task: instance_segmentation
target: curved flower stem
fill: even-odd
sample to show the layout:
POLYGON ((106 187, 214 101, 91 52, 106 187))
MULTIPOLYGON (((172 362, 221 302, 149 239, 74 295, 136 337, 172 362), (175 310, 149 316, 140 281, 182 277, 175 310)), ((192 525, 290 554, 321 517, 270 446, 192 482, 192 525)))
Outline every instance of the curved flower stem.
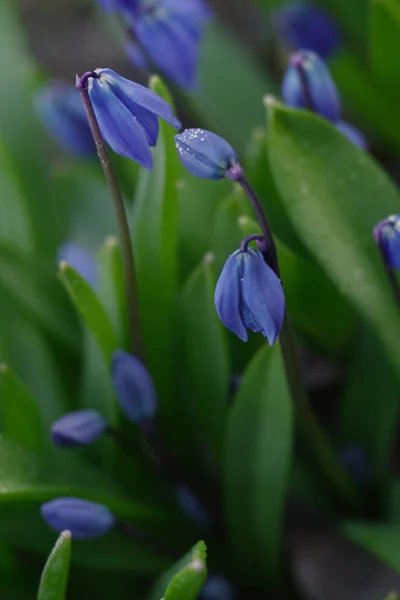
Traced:
MULTIPOLYGON (((289 388, 292 398, 300 434, 310 454, 328 483, 350 504, 357 504, 358 500, 357 489, 345 471, 341 468, 334 451, 326 435, 312 411, 307 393, 304 386, 298 360, 293 336, 286 312, 279 338, 284 365, 289 388)), ((280 272, 276 246, 272 232, 260 202, 255 192, 245 177, 243 169, 238 165, 234 165, 227 172, 226 177, 239 183, 246 193, 258 219, 263 235, 267 243, 267 249, 263 254, 265 261, 273 270, 280 279, 280 272)))
POLYGON ((87 72, 80 78, 76 77, 76 86, 80 93, 96 148, 111 195, 113 202, 118 225, 122 251, 126 298, 126 303, 133 351, 143 362, 144 354, 141 332, 139 313, 136 271, 133 250, 127 217, 121 193, 110 161, 105 143, 98 124, 88 91, 88 79, 99 76, 94 72, 87 72))

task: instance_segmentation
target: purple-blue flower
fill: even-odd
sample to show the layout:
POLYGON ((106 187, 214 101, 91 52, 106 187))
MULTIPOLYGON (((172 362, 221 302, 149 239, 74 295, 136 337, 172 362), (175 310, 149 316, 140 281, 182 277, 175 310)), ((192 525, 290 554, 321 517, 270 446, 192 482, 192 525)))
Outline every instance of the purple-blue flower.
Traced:
POLYGON ((305 48, 315 52, 325 60, 332 56, 341 44, 341 35, 338 27, 332 18, 326 11, 319 7, 301 2, 296 2, 284 6, 274 12, 273 17, 273 21, 278 34, 283 41, 294 51, 305 48))
POLYGON ((380 247, 384 253, 384 257, 386 262, 391 268, 400 269, 400 214, 392 215, 380 222, 374 229, 374 237, 376 242, 380 247))
POLYGON ((98 276, 98 265, 94 256, 87 250, 75 242, 71 241, 66 241, 59 246, 57 250, 57 261, 60 262, 65 261, 73 267, 93 288, 96 288, 98 276))
POLYGON ((128 419, 136 423, 139 423, 153 419, 157 410, 158 402, 155 387, 151 377, 146 368, 140 360, 134 356, 124 351, 117 351, 113 354, 112 361, 112 375, 114 387, 117 399, 123 412, 128 419))
POLYGON ((222 575, 216 574, 210 576, 207 580, 202 589, 199 596, 199 600, 237 600, 238 594, 232 583, 225 577, 222 575))
POLYGON ((227 141, 213 133, 202 129, 187 129, 182 133, 175 136, 176 147, 178 151, 179 158, 186 169, 196 177, 210 179, 219 179, 224 178, 227 171, 233 165, 238 163, 238 158, 236 153, 227 141))
POLYGON ((67 529, 71 532, 73 539, 87 539, 101 536, 110 530, 116 524, 116 519, 107 507, 103 505, 78 498, 70 497, 60 497, 42 505, 40 511, 43 518, 50 527, 56 531, 60 532, 67 529))
POLYGON ((286 104, 292 107, 309 109, 334 122, 339 121, 341 114, 341 104, 339 94, 336 86, 327 67, 324 62, 316 53, 306 50, 300 50, 291 56, 290 61, 290 65, 284 77, 282 84, 282 95, 286 104))
POLYGON ((335 124, 336 129, 342 133, 346 138, 356 146, 366 150, 368 149, 368 143, 366 138, 363 133, 354 126, 344 121, 340 121, 335 124))
POLYGON ((107 423, 98 411, 89 410, 79 410, 68 413, 54 422, 51 428, 51 434, 54 445, 64 448, 69 448, 81 446, 89 444, 93 442, 101 436, 107 430, 107 423))
POLYGON ((71 154, 80 157, 90 157, 96 155, 96 149, 79 93, 74 86, 60 81, 53 81, 41 87, 36 93, 34 99, 34 106, 37 114, 48 133, 61 148, 71 154))
POLYGON ((176 488, 175 493, 178 504, 187 518, 199 526, 209 528, 213 522, 213 518, 212 516, 202 502, 191 489, 184 485, 181 485, 176 488))
POLYGON ((282 327, 285 310, 285 300, 281 281, 274 272, 265 262, 261 254, 257 250, 248 247, 245 251, 241 249, 234 252, 228 259, 218 280, 215 292, 215 304, 218 315, 224 325, 243 341, 248 341, 247 329, 262 333, 272 347, 275 342, 282 327))
POLYGON ((121 77, 111 69, 96 69, 92 77, 88 78, 88 92, 102 134, 105 140, 116 153, 129 158, 137 162, 147 169, 151 169, 153 164, 152 154, 150 148, 156 144, 159 132, 158 116, 177 129, 181 128, 180 123, 175 117, 169 104, 155 93, 147 88, 121 77))

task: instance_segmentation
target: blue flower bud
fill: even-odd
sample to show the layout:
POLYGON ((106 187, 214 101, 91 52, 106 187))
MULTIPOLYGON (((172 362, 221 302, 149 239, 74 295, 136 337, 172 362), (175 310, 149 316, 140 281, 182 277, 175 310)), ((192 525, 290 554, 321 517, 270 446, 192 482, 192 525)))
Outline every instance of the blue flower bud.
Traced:
POLYGON ((206 130, 200 129, 187 129, 183 133, 175 135, 176 146, 180 160, 186 169, 196 177, 208 179, 219 179, 224 178, 227 171, 233 165, 238 163, 238 158, 236 153, 227 141, 217 135, 206 130))
POLYGON ((154 419, 158 404, 156 392, 153 382, 147 370, 140 360, 133 356, 123 351, 117 351, 113 354, 112 363, 112 376, 117 399, 123 412, 128 419, 136 423, 154 419))
POLYGON ((341 105, 338 91, 327 67, 322 59, 316 53, 306 50, 300 50, 291 56, 290 65, 284 77, 282 84, 282 95, 286 104, 295 108, 303 108, 311 110, 332 121, 339 121, 341 114, 341 105))
POLYGON ((326 11, 319 7, 298 2, 284 6, 273 13, 273 21, 279 36, 293 50, 297 50, 306 48, 316 53, 325 60, 332 56, 341 44, 341 37, 340 32, 336 24, 331 17, 326 11))
POLYGON ((66 241, 58 247, 57 254, 57 261, 60 262, 65 261, 73 267, 93 288, 97 288, 98 269, 98 265, 93 255, 87 250, 78 244, 72 241, 66 241))
POLYGON ((209 528, 213 522, 212 516, 200 500, 188 487, 181 485, 176 488, 175 492, 177 501, 180 507, 187 518, 200 527, 205 527, 209 528))
POLYGON ((109 531, 116 524, 116 519, 106 506, 78 498, 70 497, 60 497, 42 505, 40 511, 43 518, 50 527, 58 532, 65 530, 71 531, 72 538, 83 539, 98 537, 109 531))
POLYGON ((342 133, 346 138, 356 146, 365 150, 369 149, 368 148, 368 143, 366 138, 362 132, 352 125, 344 121, 340 121, 335 124, 336 129, 342 133))
POLYGON ((78 410, 66 414, 53 423, 51 428, 51 432, 53 443, 57 446, 65 448, 70 448, 90 444, 100 437, 105 431, 107 427, 107 423, 97 411, 93 410, 78 410))
POLYGON ((222 575, 211 575, 207 580, 202 589, 199 596, 199 600, 237 600, 238 594, 234 586, 227 578, 222 575))
POLYGON ((400 214, 390 216, 386 219, 380 222, 374 229, 374 237, 376 242, 383 250, 385 260, 389 267, 400 270, 400 214))
POLYGON ((60 81, 53 81, 40 88, 36 93, 34 99, 34 106, 37 114, 48 133, 61 148, 71 154, 80 157, 96 156, 96 149, 81 99, 75 87, 60 81))
POLYGON ((262 333, 268 340, 270 345, 274 344, 279 334, 283 322, 285 311, 285 300, 281 282, 275 273, 265 262, 261 254, 253 248, 249 248, 245 251, 241 250, 235 251, 227 260, 217 283, 215 294, 215 304, 218 315, 224 325, 233 332, 243 341, 248 341, 247 329, 262 333))
POLYGON ((159 130, 158 117, 163 119, 175 128, 180 129, 180 123, 175 117, 169 104, 154 92, 140 85, 123 78, 113 71, 108 69, 96 69, 94 76, 88 79, 88 92, 102 134, 105 140, 116 153, 132 159, 148 169, 152 169, 153 161, 150 147, 155 146, 158 138, 159 130))

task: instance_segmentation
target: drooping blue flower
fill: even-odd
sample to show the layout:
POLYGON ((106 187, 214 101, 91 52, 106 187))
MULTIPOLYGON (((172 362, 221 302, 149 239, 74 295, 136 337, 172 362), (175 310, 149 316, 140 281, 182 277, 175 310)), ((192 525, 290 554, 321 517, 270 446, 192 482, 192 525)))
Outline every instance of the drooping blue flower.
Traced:
POLYGON ((176 498, 179 505, 183 512, 187 517, 189 519, 197 525, 201 527, 205 527, 209 528, 213 522, 213 517, 201 501, 191 489, 184 485, 179 485, 175 491, 176 498))
POLYGON ((207 580, 202 589, 199 596, 199 600, 237 600, 238 594, 233 584, 223 575, 216 574, 210 576, 207 580))
POLYGON ((56 531, 60 532, 67 529, 71 532, 73 539, 87 539, 101 536, 107 532, 115 525, 116 521, 115 517, 106 506, 79 498, 71 497, 60 497, 42 505, 40 511, 43 518, 50 527, 56 531))
POLYGON ((66 241, 59 246, 57 250, 57 262, 65 261, 69 264, 95 289, 97 285, 98 273, 98 265, 93 255, 87 250, 74 241, 66 241))
POLYGON ((131 16, 131 26, 137 41, 149 58, 160 70, 164 74, 178 85, 184 88, 192 88, 196 82, 196 76, 201 40, 205 22, 210 18, 210 11, 205 0, 143 0, 138 3, 134 10, 124 12, 127 17, 131 16))
POLYGON ((332 18, 326 11, 319 7, 302 2, 295 2, 284 6, 274 12, 273 17, 273 21, 278 34, 283 41, 294 51, 305 48, 317 53, 321 58, 325 60, 332 56, 341 44, 341 35, 338 27, 332 18))
POLYGON ((334 125, 344 136, 356 146, 366 150, 368 149, 368 143, 366 138, 363 133, 354 126, 344 121, 340 121, 334 125))
POLYGON ((96 69, 95 76, 88 78, 88 91, 101 132, 105 140, 116 153, 129 158, 137 162, 147 169, 151 169, 153 164, 152 154, 150 148, 156 144, 158 138, 159 128, 158 117, 163 119, 175 128, 180 129, 180 123, 175 117, 169 104, 154 92, 142 86, 120 76, 111 69, 96 69))
POLYGON ((196 177, 210 179, 219 179, 224 178, 228 169, 233 165, 238 163, 238 158, 236 153, 227 141, 213 133, 202 129, 187 129, 183 133, 175 135, 176 146, 180 160, 186 169, 196 177))
POLYGON ((107 423, 98 411, 89 410, 78 410, 66 414, 53 423, 51 430, 52 441, 55 445, 64 448, 71 448, 90 444, 99 438, 107 430, 107 423))
POLYGON ((385 253, 385 260, 390 267, 400 270, 400 214, 392 215, 380 222, 374 229, 374 236, 375 240, 385 253))
POLYGON ((235 251, 228 259, 218 280, 215 292, 215 304, 218 315, 224 325, 233 332, 243 341, 248 341, 247 329, 262 333, 267 338, 270 345, 274 344, 282 327, 285 311, 285 300, 281 282, 275 273, 265 262, 261 254, 253 248, 249 248, 245 251, 241 250, 235 251))
POLYGON ((80 157, 90 157, 96 155, 96 149, 88 123, 84 108, 78 92, 74 86, 60 81, 53 81, 41 87, 34 96, 34 105, 36 112, 47 132, 62 149, 72 155, 80 157))
POLYGON ((117 351, 113 354, 112 361, 112 374, 115 392, 118 401, 123 412, 128 419, 136 423, 139 423, 153 419, 157 410, 158 402, 155 387, 149 373, 146 368, 140 360, 134 356, 124 351, 117 351))
POLYGON ((282 84, 282 95, 287 105, 296 108, 303 108, 311 110, 332 121, 339 121, 341 114, 341 106, 339 94, 336 86, 327 67, 324 62, 316 53, 306 50, 300 50, 291 56, 290 65, 284 77, 282 84))

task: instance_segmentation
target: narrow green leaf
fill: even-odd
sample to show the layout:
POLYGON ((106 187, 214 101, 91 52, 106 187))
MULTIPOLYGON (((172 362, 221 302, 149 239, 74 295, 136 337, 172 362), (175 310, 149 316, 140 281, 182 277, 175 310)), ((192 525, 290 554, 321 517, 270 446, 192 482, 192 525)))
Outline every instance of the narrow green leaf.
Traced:
POLYGON ((49 556, 42 573, 37 598, 39 600, 65 600, 67 588, 71 553, 71 533, 68 531, 63 531, 60 535, 56 543, 49 556))
POLYGON ((245 373, 228 418, 225 451, 226 472, 224 492, 232 550, 239 570, 251 576, 252 580, 264 581, 267 577, 271 584, 276 583, 281 559, 283 527, 283 511, 288 487, 292 445, 292 407, 279 348, 277 344, 272 348, 265 346, 255 356, 245 373))
POLYGON ((372 71, 375 78, 389 94, 393 94, 399 97, 399 91, 396 83, 399 79, 400 75, 400 67, 398 58, 400 53, 400 5, 398 0, 371 0, 370 9, 370 55, 372 71))
POLYGON ((15 376, 6 364, 0 364, 0 403, 3 419, 4 433, 16 442, 32 450, 40 450, 42 445, 43 439, 42 425, 40 413, 35 399, 25 384, 15 376))
POLYGON ((360 546, 395 571, 400 573, 400 526, 392 523, 367 522, 359 521, 347 521, 342 523, 340 528, 343 534, 352 542, 360 546))
POLYGON ((176 573, 170 582, 166 590, 163 600, 196 600, 196 599, 206 580, 207 575, 206 556, 206 547, 204 542, 198 542, 192 552, 191 560, 176 573))
POLYGON ((214 258, 212 254, 207 254, 200 265, 191 276, 183 288, 180 312, 181 329, 185 350, 185 359, 188 384, 188 397, 193 408, 192 423, 194 436, 197 440, 211 445, 213 451, 219 458, 221 450, 222 439, 228 399, 230 373, 227 347, 224 328, 217 315, 214 303, 215 275, 213 271, 214 258))
POLYGON ((60 270, 59 275, 72 301, 96 339, 101 349, 107 364, 110 364, 112 354, 117 348, 117 342, 116 335, 109 318, 102 304, 90 285, 66 262, 60 263, 60 270))
POLYGON ((396 592, 391 592, 386 596, 385 596, 384 600, 400 600, 400 595, 396 592))
POLYGON ((384 346, 388 356, 400 377, 400 321, 398 311, 379 254, 372 237, 372 229, 381 218, 398 211, 400 200, 398 191, 385 174, 374 162, 372 158, 349 142, 327 122, 306 111, 296 111, 276 105, 271 108, 271 125, 269 141, 269 150, 273 175, 294 226, 305 244, 342 293, 369 323, 384 346))

